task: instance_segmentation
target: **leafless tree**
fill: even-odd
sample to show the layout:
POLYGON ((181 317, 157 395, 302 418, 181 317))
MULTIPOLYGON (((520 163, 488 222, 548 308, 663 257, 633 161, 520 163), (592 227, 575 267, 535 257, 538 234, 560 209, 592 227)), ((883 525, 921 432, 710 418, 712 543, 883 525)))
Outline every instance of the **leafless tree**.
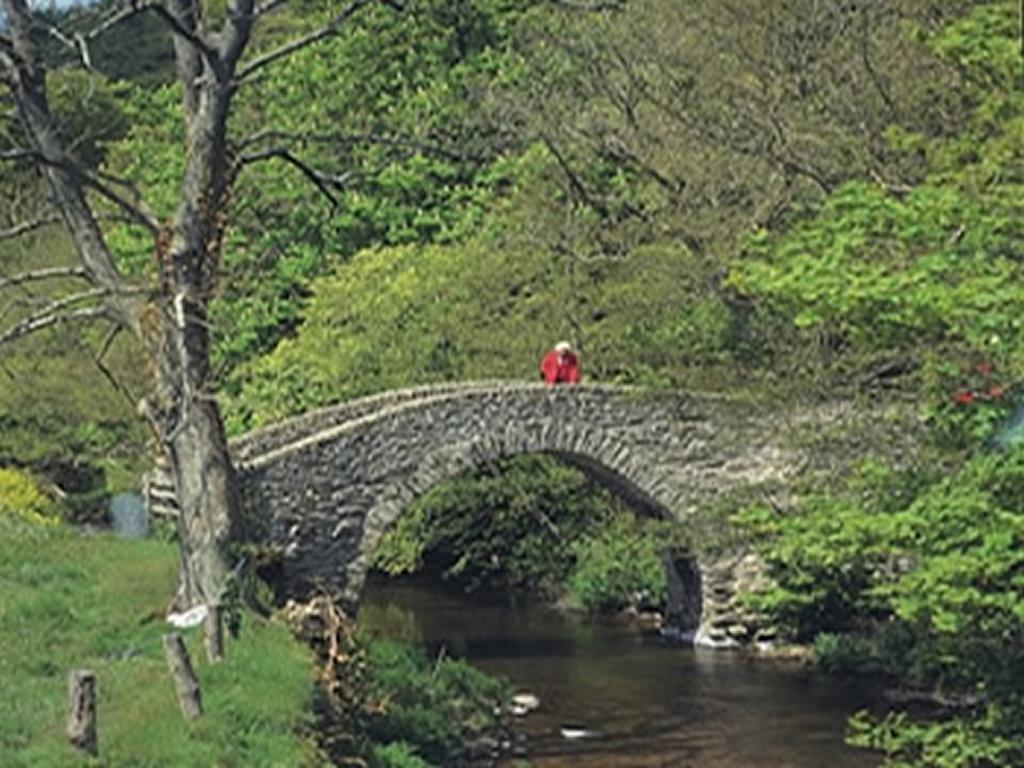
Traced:
POLYGON ((228 126, 234 99, 245 84, 299 50, 332 36, 370 0, 355 0, 339 8, 321 25, 269 50, 251 51, 252 32, 266 15, 291 0, 227 0, 223 19, 206 18, 201 0, 122 0, 92 29, 74 32, 40 26, 27 0, 0 0, 7 27, 0 35, 0 77, 20 129, 21 144, 0 152, 0 161, 35 165, 45 179, 53 209, 3 227, 0 238, 16 238, 58 220, 68 231, 78 260, 75 266, 34 269, 0 278, 0 289, 45 283, 79 287, 53 292, 0 329, 0 343, 12 341, 45 328, 67 323, 104 323, 110 328, 108 340, 121 331, 136 337, 147 358, 154 387, 138 404, 170 462, 180 508, 179 537, 182 553, 182 577, 177 601, 183 606, 217 600, 231 567, 228 546, 240 533, 241 507, 221 416, 211 382, 209 306, 215 292, 232 185, 241 165, 275 157, 297 165, 318 186, 328 189, 339 180, 305 165, 284 145, 265 142, 243 158, 236 150, 244 142, 231 140, 228 126), (142 12, 156 15, 172 33, 182 97, 181 113, 186 135, 185 165, 174 218, 162 222, 151 212, 129 179, 113 177, 78 163, 55 118, 46 89, 46 65, 38 43, 42 32, 62 42, 87 69, 93 66, 89 44, 127 19, 142 12), (132 279, 119 269, 101 223, 101 211, 109 210, 148 233, 158 267, 153 284, 132 279))

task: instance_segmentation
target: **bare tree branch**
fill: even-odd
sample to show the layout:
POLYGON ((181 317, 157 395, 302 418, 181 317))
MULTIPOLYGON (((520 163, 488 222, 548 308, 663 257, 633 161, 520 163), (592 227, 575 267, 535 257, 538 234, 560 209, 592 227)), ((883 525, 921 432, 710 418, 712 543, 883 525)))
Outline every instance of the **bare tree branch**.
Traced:
POLYGON ((333 207, 337 207, 339 203, 331 190, 341 190, 347 187, 349 182, 359 174, 352 172, 341 174, 330 174, 317 170, 285 148, 276 147, 240 157, 237 162, 241 166, 250 165, 270 159, 280 159, 296 167, 330 202, 333 207))
POLYGON ((142 226, 155 236, 159 234, 161 227, 159 220, 149 210, 135 184, 129 181, 101 173, 92 174, 86 172, 80 167, 76 165, 74 170, 82 176, 85 183, 113 203, 127 215, 130 220, 142 226), (133 199, 129 200, 111 189, 106 182, 110 182, 123 187, 131 193, 133 199))
POLYGON ((10 329, 5 333, 0 335, 0 347, 16 340, 61 323, 67 323, 105 318, 109 319, 109 310, 104 307, 92 307, 61 314, 44 315, 36 317, 32 323, 20 323, 10 329))
POLYGON ((290 0, 264 0, 264 1, 256 4, 253 12, 253 16, 260 17, 286 4, 290 0))
POLYGON ((172 33, 186 41, 200 53, 215 70, 221 65, 217 53, 202 36, 182 23, 160 0, 125 0, 124 4, 110 16, 83 36, 83 42, 93 40, 122 22, 140 13, 150 12, 162 21, 172 33))
MULTIPOLYGON (((26 0, 0 0, 0 7, 5 13, 14 48, 11 55, 6 57, 7 74, 18 117, 37 161, 43 159, 41 165, 56 207, 60 210, 80 260, 94 284, 106 290, 103 300, 109 317, 129 327, 137 328, 139 317, 137 302, 123 295, 124 277, 115 263, 86 194, 86 186, 81 175, 67 168, 68 156, 62 142, 47 98, 43 58, 33 38, 33 16, 26 0)), ((13 151, 15 157, 27 157, 22 148, 13 151)))
POLYGON ((13 42, 8 38, 3 38, 0 44, 0 79, 10 85, 11 79, 15 70, 15 64, 12 58, 13 50, 13 42))
POLYGON ((602 215, 608 215, 609 211, 605 205, 593 197, 582 181, 569 164, 564 156, 549 136, 541 136, 542 140, 562 170, 571 187, 583 202, 602 215))
POLYGON ((88 275, 82 267, 53 267, 25 272, 6 278, 0 278, 0 290, 23 285, 34 282, 65 278, 84 278, 88 275))
POLYGON ((57 167, 74 175, 86 186, 93 189, 126 213, 131 220, 147 229, 150 233, 156 235, 160 230, 160 224, 157 218, 148 210, 136 185, 129 180, 101 172, 90 172, 77 163, 65 157, 59 162, 47 158, 42 152, 36 150, 16 149, 0 153, 0 161, 31 160, 39 164, 57 167), (122 187, 130 192, 133 199, 129 199, 113 190, 110 184, 122 187))
POLYGON ((137 399, 127 386, 119 380, 105 362, 105 358, 117 337, 124 328, 114 323, 97 352, 92 354, 93 361, 97 368, 115 391, 122 395, 133 408, 137 404, 137 399))
POLYGON ((622 165, 630 167, 655 181, 660 186, 673 197, 680 195, 686 187, 686 180, 668 177, 651 164, 645 161, 618 136, 606 136, 602 140, 597 152, 622 165))
POLYGON ((313 32, 293 40, 250 61, 237 72, 236 81, 240 83, 264 67, 301 49, 314 44, 336 33, 346 20, 367 4, 368 0, 354 0, 325 24, 313 32))
MULTIPOLYGON (((27 221, 22 222, 6 229, 0 230, 0 241, 14 239, 28 233, 49 225, 60 223, 59 217, 55 216, 46 216, 27 221)), ((0 288, 4 282, 0 281, 0 288)))
POLYGON ((898 114, 898 110, 889 89, 881 75, 877 70, 872 59, 870 43, 871 22, 869 16, 869 10, 861 10, 862 18, 860 48, 862 63, 873 85, 887 108, 890 119, 894 122, 898 114))
MULTIPOLYGON (((610 220, 621 218, 612 211, 606 200, 594 194, 589 190, 581 177, 572 167, 568 160, 549 136, 542 135, 541 139, 552 154, 567 180, 571 189, 579 200, 604 218, 610 220)), ((640 220, 648 220, 648 215, 631 203, 624 201, 621 205, 621 211, 640 220)))
POLYGON ((119 24, 134 16, 147 10, 148 3, 129 2, 119 8, 115 6, 113 12, 85 35, 86 40, 91 41, 97 38, 119 24))
POLYGON ((31 160, 39 159, 39 154, 36 150, 32 150, 23 148, 16 148, 0 152, 0 162, 6 161, 31 160))
POLYGON ((238 149, 243 150, 265 142, 279 142, 288 141, 302 144, 309 143, 350 147, 362 144, 384 146, 413 151, 457 162, 472 162, 480 158, 456 151, 439 143, 433 143, 400 136, 373 133, 331 134, 313 134, 299 133, 276 130, 267 130, 250 135, 239 142, 238 149))
MULTIPOLYGON (((153 13, 170 28, 174 35, 181 38, 191 45, 207 62, 213 71, 217 72, 221 69, 222 63, 216 50, 195 30, 181 23, 179 19, 167 9, 164 4, 157 0, 146 4, 146 9, 153 13)), ((133 3, 139 0, 132 0, 133 3)))
POLYGON ((70 36, 55 26, 50 26, 47 31, 52 37, 69 49, 80 59, 85 69, 90 70, 93 68, 87 42, 85 38, 79 33, 74 33, 70 36))
POLYGON ((607 0, 590 3, 582 2, 575 2, 572 0, 551 0, 554 6, 568 10, 580 12, 591 12, 614 11, 625 10, 626 4, 624 0, 607 0))
POLYGON ((49 303, 44 309, 27 316, 17 322, 0 335, 0 346, 53 326, 58 323, 82 319, 94 319, 102 317, 110 317, 110 310, 103 305, 74 309, 70 309, 80 303, 102 298, 106 292, 104 289, 94 289, 77 293, 49 303))

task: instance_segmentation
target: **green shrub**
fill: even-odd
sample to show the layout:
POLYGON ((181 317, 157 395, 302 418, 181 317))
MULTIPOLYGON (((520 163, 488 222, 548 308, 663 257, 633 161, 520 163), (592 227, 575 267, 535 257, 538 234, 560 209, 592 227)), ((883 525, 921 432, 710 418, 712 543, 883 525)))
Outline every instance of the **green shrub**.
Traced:
MULTIPOLYGON (((507 700, 510 692, 506 681, 491 677, 462 661, 443 657, 432 663, 419 648, 388 641, 374 641, 368 644, 367 653, 371 698, 383 703, 378 714, 367 721, 366 733, 371 742, 388 746, 383 752, 393 758, 421 760, 447 765, 468 740, 498 726, 495 709, 507 700)), ((382 764, 409 766, 428 764, 407 761, 382 764)), ((373 747, 374 757, 382 754, 381 747, 373 747)))
POLYGON ((815 637, 813 648, 815 662, 823 670, 833 673, 860 673, 876 668, 877 662, 872 643, 866 638, 858 635, 834 633, 820 633, 815 637))
POLYGON ((1020 740, 1021 728, 1019 711, 987 706, 978 715, 956 716, 943 720, 913 718, 902 712, 890 714, 878 721, 863 710, 850 718, 848 743, 880 753, 886 757, 883 764, 886 768, 998 768, 1024 765, 1024 742, 1020 740))
MULTIPOLYGON (((977 702, 957 707, 948 722, 918 721, 897 713, 876 721, 864 714, 854 722, 854 743, 885 751, 892 766, 985 766, 1021 764, 1020 744, 1024 744, 1024 708, 1018 684, 1024 667, 1024 649, 1016 639, 1024 635, 1024 616, 1020 599, 1024 578, 1024 451, 1019 447, 992 454, 979 454, 947 476, 911 486, 914 492, 882 496, 857 481, 844 497, 806 498, 800 508, 783 515, 765 510, 745 517, 764 538, 760 543, 777 585, 764 596, 761 607, 800 636, 817 636, 816 651, 823 666, 837 671, 876 668, 896 676, 901 684, 936 692, 951 702, 977 702), (835 633, 851 631, 868 634, 860 639, 835 633)), ((890 480, 875 484, 880 491, 904 475, 892 472, 890 480)))
POLYGON ((636 603, 647 605, 659 605, 664 602, 667 590, 667 582, 661 554, 665 544, 664 538, 656 534, 656 527, 639 525, 632 515, 623 513, 618 515, 607 525, 575 542, 572 549, 576 562, 568 581, 569 593, 586 609, 596 611, 617 609, 636 603))
POLYGON ((54 501, 44 494, 31 476, 18 470, 7 468, 0 468, 0 517, 15 517, 31 523, 49 525, 58 523, 58 508, 54 501))
POLYGON ((371 760, 372 768, 431 768, 431 764, 416 755, 414 749, 404 742, 392 742, 387 744, 374 747, 371 760))
POLYGON ((526 455, 500 461, 482 471, 436 486, 405 512, 383 538, 374 554, 374 565, 392 575, 431 569, 471 591, 481 588, 514 588, 557 595, 575 562, 573 550, 568 544, 613 515, 618 506, 613 498, 578 471, 544 455, 526 455))

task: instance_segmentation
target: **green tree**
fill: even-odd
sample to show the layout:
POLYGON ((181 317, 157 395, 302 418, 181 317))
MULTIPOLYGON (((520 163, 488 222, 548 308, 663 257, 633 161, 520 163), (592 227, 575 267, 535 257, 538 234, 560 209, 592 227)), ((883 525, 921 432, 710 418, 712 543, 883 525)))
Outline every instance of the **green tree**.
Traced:
POLYGON ((1021 375, 1024 358, 1020 294, 1024 185, 1024 109, 1012 3, 985 3, 931 40, 930 46, 959 71, 973 108, 960 133, 936 138, 891 126, 886 134, 890 143, 926 157, 928 172, 918 185, 898 188, 860 180, 838 188, 813 217, 782 233, 759 232, 747 245, 745 258, 733 265, 729 283, 768 313, 786 317, 797 329, 796 337, 814 345, 822 354, 803 358, 820 369, 836 363, 902 358, 924 366, 935 390, 951 395, 960 367, 984 359, 994 362, 1007 382, 1021 375))
POLYGON ((882 751, 890 766, 1003 766, 1024 762, 1024 704, 1018 682, 1024 668, 1024 623, 1021 543, 1024 534, 1023 453, 1010 445, 1002 452, 981 452, 979 439, 1012 404, 1001 388, 1021 376, 1024 359, 1020 322, 1021 202, 1024 196, 1024 118, 1015 8, 1009 1, 980 3, 927 38, 927 44, 959 74, 969 109, 955 132, 937 136, 890 127, 886 140, 921 154, 926 172, 917 183, 900 188, 857 181, 838 188, 815 214, 782 233, 761 233, 747 246, 748 260, 735 265, 729 280, 768 313, 787 319, 807 343, 820 340, 834 363, 847 368, 871 359, 905 359, 922 366, 921 394, 935 439, 929 454, 930 468, 868 469, 846 487, 817 489, 792 510, 751 509, 742 516, 772 567, 777 584, 758 598, 761 605, 800 638, 828 632, 819 649, 868 654, 900 684, 922 689, 947 706, 937 717, 923 718, 898 710, 879 720, 863 712, 851 721, 853 743, 882 751), (980 361, 995 363, 1002 385, 985 374, 964 372, 980 361), (967 397, 953 403, 954 390, 973 386, 967 397))

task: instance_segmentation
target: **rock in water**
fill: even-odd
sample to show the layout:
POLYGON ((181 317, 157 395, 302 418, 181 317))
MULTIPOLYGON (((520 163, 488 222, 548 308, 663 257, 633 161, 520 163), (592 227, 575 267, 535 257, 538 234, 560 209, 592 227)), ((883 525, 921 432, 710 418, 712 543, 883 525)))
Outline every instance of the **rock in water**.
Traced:
POLYGON ((528 692, 513 694, 509 709, 512 714, 517 716, 521 716, 540 707, 540 699, 535 695, 528 692))
POLYGON ((563 738, 572 740, 596 738, 600 735, 599 732, 587 729, 580 725, 565 725, 560 728, 560 733, 563 738))

